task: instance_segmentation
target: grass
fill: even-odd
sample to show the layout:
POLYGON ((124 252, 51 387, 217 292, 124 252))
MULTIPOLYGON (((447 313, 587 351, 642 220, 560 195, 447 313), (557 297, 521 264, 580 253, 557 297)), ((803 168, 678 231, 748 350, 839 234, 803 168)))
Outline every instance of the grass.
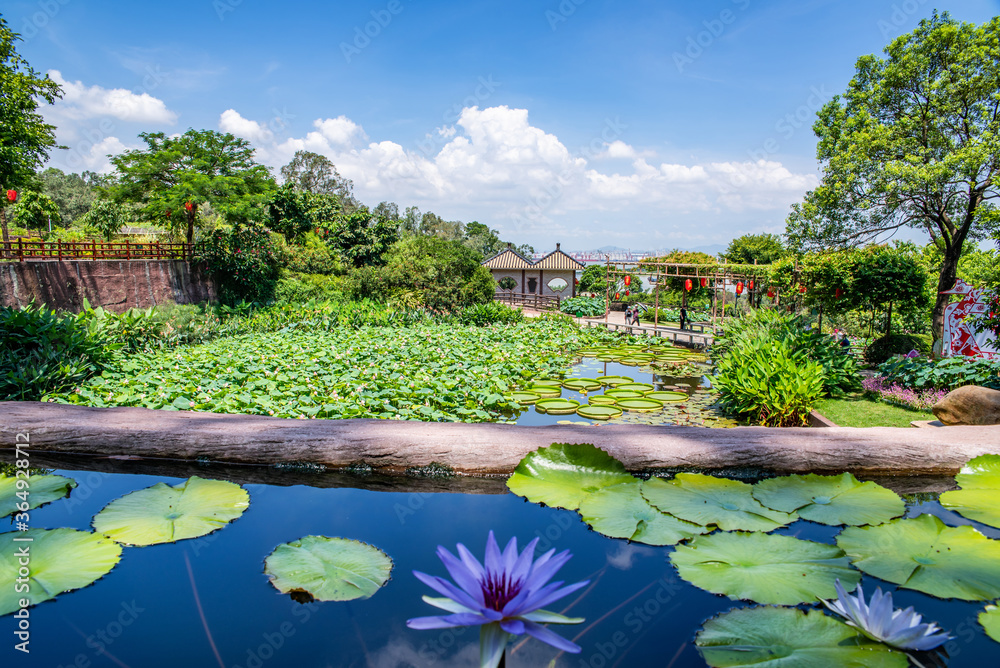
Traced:
POLYGON ((855 395, 840 399, 821 399, 813 408, 839 426, 848 427, 909 427, 912 420, 934 420, 933 413, 911 410, 876 401, 859 395, 855 395))

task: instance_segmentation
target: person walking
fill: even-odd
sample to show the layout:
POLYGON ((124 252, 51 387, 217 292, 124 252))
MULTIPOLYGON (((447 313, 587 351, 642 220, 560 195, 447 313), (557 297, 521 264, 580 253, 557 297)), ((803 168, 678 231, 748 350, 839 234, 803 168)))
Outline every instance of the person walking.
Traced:
POLYGON ((687 313, 686 308, 682 306, 680 309, 680 324, 679 326, 681 330, 685 329, 685 325, 687 321, 687 313))

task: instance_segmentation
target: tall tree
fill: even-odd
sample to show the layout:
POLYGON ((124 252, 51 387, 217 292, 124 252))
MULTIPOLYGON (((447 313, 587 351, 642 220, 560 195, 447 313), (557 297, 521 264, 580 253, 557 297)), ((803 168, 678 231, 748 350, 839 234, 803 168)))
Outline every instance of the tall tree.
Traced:
POLYGON ((60 210, 56 203, 44 193, 33 190, 25 190, 20 195, 16 204, 13 208, 13 219, 18 226, 41 231, 46 230, 50 222, 56 224, 60 223, 60 210))
POLYGON ((939 293, 952 287, 965 241, 981 239, 996 229, 1000 217, 994 201, 1000 196, 997 179, 1000 168, 1000 16, 980 26, 955 21, 947 14, 935 14, 912 33, 898 38, 885 49, 886 58, 868 55, 857 60, 856 73, 843 98, 836 97, 820 110, 814 130, 819 138, 817 153, 825 172, 820 186, 794 207, 787 221, 787 235, 794 244, 804 246, 853 246, 881 238, 905 227, 925 231, 943 252, 932 319, 934 338, 941 338, 948 296, 939 293))
POLYGON ((324 156, 310 151, 298 150, 294 155, 291 161, 279 170, 284 183, 292 186, 295 190, 324 195, 336 195, 345 211, 352 211, 358 208, 359 204, 353 193, 353 182, 339 174, 334 164, 324 156))
POLYGON ((65 226, 69 226, 88 212, 97 197, 95 186, 93 179, 95 175, 89 171, 81 175, 73 173, 67 174, 56 168, 47 168, 38 175, 43 186, 45 194, 49 196, 59 208, 61 223, 65 226))
POLYGON ((766 233, 760 234, 747 234, 732 240, 726 251, 720 254, 720 258, 729 262, 744 264, 771 264, 788 254, 780 236, 766 233))
MULTIPOLYGON (((14 43, 21 40, 20 35, 10 30, 6 21, 0 15, 0 190, 23 188, 34 180, 36 170, 47 160, 50 149, 56 145, 54 126, 45 122, 37 107, 42 102, 52 104, 63 95, 60 86, 46 75, 42 77, 17 53, 14 43)), ((0 201, 0 225, 3 242, 10 241, 5 210, 6 198, 0 201)))
POLYGON ((187 243, 193 243, 195 223, 200 205, 208 203, 231 224, 261 219, 262 208, 275 186, 268 169, 254 161, 254 150, 247 140, 214 131, 190 129, 178 137, 168 137, 163 133, 143 133, 138 136, 146 143, 146 148, 127 151, 110 159, 117 169, 115 181, 107 191, 118 202, 132 202, 141 206, 141 216, 156 223, 166 218, 172 227, 185 225, 187 243))

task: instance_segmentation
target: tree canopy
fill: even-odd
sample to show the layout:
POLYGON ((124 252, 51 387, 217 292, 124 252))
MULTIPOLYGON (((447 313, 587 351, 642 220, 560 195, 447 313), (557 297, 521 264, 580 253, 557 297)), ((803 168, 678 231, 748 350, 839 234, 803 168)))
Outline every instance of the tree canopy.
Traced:
POLYGON ((279 170, 284 183, 297 191, 315 194, 336 196, 342 207, 348 211, 356 209, 359 205, 353 194, 353 182, 339 174, 334 164, 324 156, 310 151, 298 150, 294 155, 291 161, 279 170))
POLYGON ((59 208, 59 217, 62 225, 68 226, 88 212, 97 197, 96 187, 100 178, 92 172, 85 172, 81 175, 73 173, 67 174, 56 168, 47 168, 38 175, 39 179, 43 185, 45 194, 51 198, 59 208))
MULTIPOLYGON (((786 223, 789 240, 800 247, 851 246, 882 238, 906 227, 925 231, 943 250, 937 292, 952 288, 965 241, 981 239, 996 229, 1000 217, 994 202, 1000 195, 996 176, 1000 167, 1000 16, 980 26, 957 22, 947 14, 936 14, 922 21, 915 31, 897 38, 885 49, 886 57, 864 56, 857 61, 856 73, 843 97, 837 96, 822 108, 813 129, 819 138, 817 153, 824 172, 821 184, 794 208, 786 223)), ((950 296, 938 294, 932 315, 934 338, 942 336, 943 312, 950 296)))
POLYGON ((779 235, 765 233, 761 234, 747 234, 732 240, 727 249, 719 255, 720 259, 739 264, 770 264, 777 261, 789 253, 779 235))

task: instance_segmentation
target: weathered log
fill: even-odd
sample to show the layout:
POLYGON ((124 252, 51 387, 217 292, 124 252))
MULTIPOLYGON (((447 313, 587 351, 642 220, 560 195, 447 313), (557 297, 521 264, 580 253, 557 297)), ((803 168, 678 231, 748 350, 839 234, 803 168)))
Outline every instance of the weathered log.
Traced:
POLYGON ((200 458, 227 463, 262 464, 301 462, 340 468, 361 464, 386 472, 403 472, 409 468, 440 464, 469 475, 508 474, 528 452, 555 442, 590 443, 601 447, 634 471, 657 469, 717 471, 816 472, 904 475, 955 474, 967 460, 985 453, 1000 453, 1000 426, 929 429, 876 428, 776 429, 753 427, 725 429, 639 425, 563 426, 534 427, 496 424, 433 423, 366 419, 344 420, 302 420, 184 411, 160 411, 137 408, 96 408, 32 402, 0 402, 0 429, 4 432, 2 448, 14 448, 14 433, 28 433, 31 451, 196 460, 200 458))

